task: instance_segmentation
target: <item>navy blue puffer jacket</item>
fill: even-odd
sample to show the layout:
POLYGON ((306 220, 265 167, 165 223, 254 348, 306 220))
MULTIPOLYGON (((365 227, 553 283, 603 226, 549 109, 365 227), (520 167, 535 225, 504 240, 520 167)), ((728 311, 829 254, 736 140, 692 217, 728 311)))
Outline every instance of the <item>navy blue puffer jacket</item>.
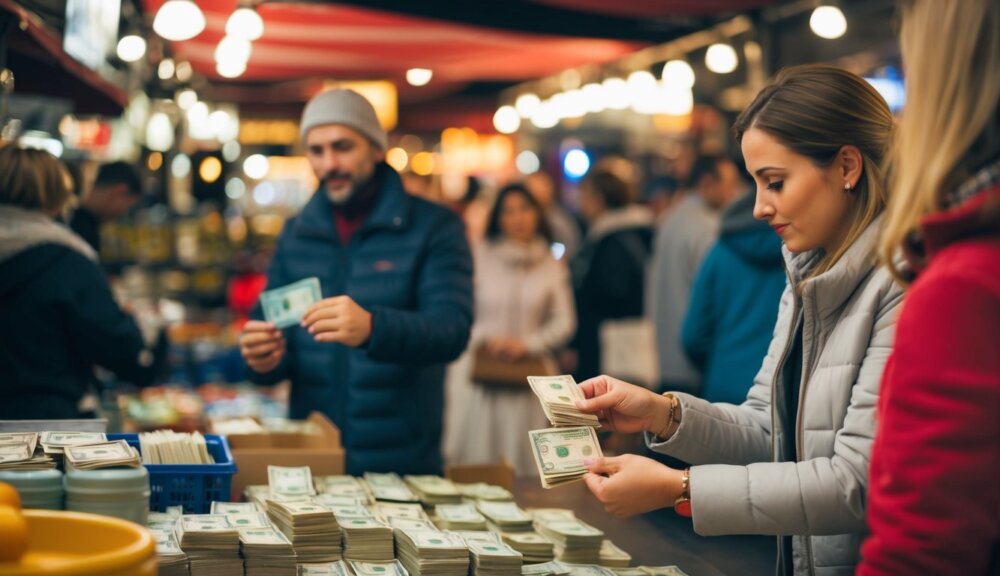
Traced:
MULTIPOLYGON (((346 453, 348 474, 359 475, 366 471, 394 471, 400 473, 440 473, 444 366, 465 351, 472 323, 472 263, 463 223, 453 212, 405 193, 398 174, 386 164, 379 164, 375 177, 382 183, 372 213, 346 246, 341 245, 333 219, 333 205, 322 191, 315 193, 299 215, 286 223, 268 271, 267 287, 272 288, 313 276, 319 278, 324 298, 345 294, 373 315, 373 331, 368 344, 356 349, 338 344, 318 343, 300 326, 285 329, 288 349, 282 364, 269 374, 249 373, 258 384, 271 384, 288 377, 292 383, 290 418, 305 418, 313 409, 325 413, 340 428, 346 453)), ((252 316, 261 318, 259 305, 252 316)))

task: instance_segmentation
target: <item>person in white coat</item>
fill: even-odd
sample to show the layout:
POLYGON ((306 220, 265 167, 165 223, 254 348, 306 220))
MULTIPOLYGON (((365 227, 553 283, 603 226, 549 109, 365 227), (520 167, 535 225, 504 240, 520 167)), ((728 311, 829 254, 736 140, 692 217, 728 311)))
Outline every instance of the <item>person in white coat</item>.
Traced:
POLYGON ((567 266, 553 257, 549 248, 550 240, 541 205, 521 184, 504 187, 498 194, 488 221, 484 240, 474 250, 475 277, 474 282, 475 321, 467 353, 450 369, 447 408, 446 455, 450 463, 492 463, 505 457, 519 474, 537 474, 527 437, 528 430, 549 427, 544 413, 526 382, 518 386, 499 385, 473 381, 474 358, 477 351, 502 361, 515 361, 530 356, 551 357, 570 340, 576 327, 575 308, 567 266))
POLYGON ((882 373, 893 343, 895 325, 902 292, 876 258, 879 223, 887 199, 881 166, 893 132, 893 117, 883 98, 859 76, 831 66, 809 65, 783 70, 737 119, 734 129, 756 187, 755 217, 767 221, 781 237, 788 278, 769 349, 743 404, 710 403, 685 393, 667 392, 662 395, 602 376, 580 384, 586 398, 577 405, 586 412, 597 414, 610 430, 645 433, 648 446, 693 465, 688 470, 676 470, 637 455, 590 461, 587 486, 610 512, 623 516, 672 505, 679 514, 691 516, 698 534, 769 534, 779 536, 778 573, 783 575, 852 576, 866 530, 865 518, 869 460, 875 431, 875 412, 882 373))

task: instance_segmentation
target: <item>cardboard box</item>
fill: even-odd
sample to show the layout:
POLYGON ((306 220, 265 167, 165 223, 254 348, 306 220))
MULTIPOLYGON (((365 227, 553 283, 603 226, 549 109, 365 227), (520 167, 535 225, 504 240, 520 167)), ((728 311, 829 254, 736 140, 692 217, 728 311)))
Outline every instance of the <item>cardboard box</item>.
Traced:
POLYGON ((502 487, 513 492, 514 482, 514 468, 504 457, 500 463, 494 464, 460 465, 448 465, 445 469, 445 477, 455 482, 464 483, 473 483, 482 482, 502 487))
POLYGON ((227 440, 239 470, 234 477, 232 487, 234 501, 243 501, 243 490, 248 485, 268 485, 267 467, 271 465, 291 467, 298 466, 310 466, 313 476, 321 476, 345 474, 345 453, 341 443, 340 431, 324 414, 313 411, 307 420, 313 423, 320 433, 314 434, 288 433, 267 433, 228 435, 227 440))

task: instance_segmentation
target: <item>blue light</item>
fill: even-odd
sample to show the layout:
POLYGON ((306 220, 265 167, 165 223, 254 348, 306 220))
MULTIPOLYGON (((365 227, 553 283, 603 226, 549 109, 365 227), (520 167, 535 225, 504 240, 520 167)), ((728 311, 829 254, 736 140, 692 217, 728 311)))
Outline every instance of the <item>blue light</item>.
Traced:
POLYGON ((564 173, 567 179, 573 181, 583 178, 589 170, 591 163, 589 155, 583 149, 571 149, 564 155, 563 164, 564 173))
POLYGON ((898 73, 893 67, 887 67, 883 74, 876 77, 866 77, 865 80, 885 99, 885 103, 889 105, 889 108, 894 114, 903 109, 903 105, 906 104, 906 86, 900 78, 898 73))

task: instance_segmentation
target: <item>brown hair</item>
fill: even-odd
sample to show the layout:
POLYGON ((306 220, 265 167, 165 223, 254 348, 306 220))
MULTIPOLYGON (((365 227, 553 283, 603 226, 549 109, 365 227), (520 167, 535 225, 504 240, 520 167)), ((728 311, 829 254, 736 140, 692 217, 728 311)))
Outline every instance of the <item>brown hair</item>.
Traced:
POLYGON ((44 150, 22 148, 12 143, 0 147, 0 203, 38 210, 48 213, 56 213, 62 211, 73 197, 71 182, 68 172, 62 162, 44 150))
POLYGON ((624 207, 633 202, 634 196, 632 188, 627 182, 609 171, 594 171, 587 176, 585 182, 592 192, 601 197, 607 209, 615 209, 624 207))
MULTIPOLYGON (((893 198, 889 205, 880 246, 880 255, 898 281, 905 284, 906 280, 892 260, 896 252, 918 228, 922 218, 943 209, 943 195, 953 190, 982 167, 1000 156, 1000 129, 998 125, 998 104, 1000 96, 1000 6, 995 0, 916 0, 901 3, 901 22, 900 43, 903 54, 907 100, 893 156, 894 165, 891 177, 893 198)), ((989 201, 983 208, 984 213, 1000 208, 989 201)))
POLYGON ((780 71, 771 84, 760 91, 750 105, 740 114, 733 127, 736 140, 741 143, 744 133, 753 128, 759 129, 778 140, 796 153, 810 158, 815 165, 824 168, 830 165, 844 146, 851 145, 859 149, 863 161, 862 175, 854 189, 853 213, 850 227, 841 246, 834 252, 825 256, 812 272, 812 277, 831 269, 870 224, 882 213, 887 201, 883 164, 891 142, 894 118, 886 102, 872 86, 855 74, 833 66, 812 64, 788 68, 780 71))

